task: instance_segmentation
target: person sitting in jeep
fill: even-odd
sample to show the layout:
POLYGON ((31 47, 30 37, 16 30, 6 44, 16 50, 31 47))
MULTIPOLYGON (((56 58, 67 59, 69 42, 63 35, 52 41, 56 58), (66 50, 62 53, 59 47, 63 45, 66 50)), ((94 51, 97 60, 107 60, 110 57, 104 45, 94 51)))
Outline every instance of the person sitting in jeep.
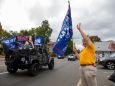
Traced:
POLYGON ((27 49, 33 48, 32 44, 30 43, 32 42, 26 41, 24 46, 26 50, 27 49))
POLYGON ((31 36, 29 38, 25 43, 24 47, 27 49, 34 48, 33 42, 31 36))

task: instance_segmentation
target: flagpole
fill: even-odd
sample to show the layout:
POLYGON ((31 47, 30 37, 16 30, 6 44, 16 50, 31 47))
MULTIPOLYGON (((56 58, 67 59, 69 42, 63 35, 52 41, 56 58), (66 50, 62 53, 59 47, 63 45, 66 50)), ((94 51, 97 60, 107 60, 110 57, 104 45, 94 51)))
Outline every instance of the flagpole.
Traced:
POLYGON ((68 0, 69 5, 70 3, 70 1, 68 0))
MULTIPOLYGON (((75 46, 75 45, 73 37, 72 38, 72 43, 73 41, 72 45, 73 43, 72 50, 75 46)), ((70 0, 68 0, 68 4, 70 7, 70 0)))
POLYGON ((72 40, 73 44, 72 49, 74 49, 75 45, 73 37, 72 36, 72 40))
POLYGON ((70 5, 70 1, 68 0, 68 5, 70 5))

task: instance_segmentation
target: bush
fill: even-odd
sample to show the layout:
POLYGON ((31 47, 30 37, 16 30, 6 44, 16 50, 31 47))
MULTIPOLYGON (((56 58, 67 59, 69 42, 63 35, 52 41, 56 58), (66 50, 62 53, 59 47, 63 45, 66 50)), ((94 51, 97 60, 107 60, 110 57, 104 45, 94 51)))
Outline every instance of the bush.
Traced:
POLYGON ((3 55, 3 48, 0 48, 0 55, 3 55))
POLYGON ((56 55, 53 51, 51 54, 51 57, 56 57, 56 55))

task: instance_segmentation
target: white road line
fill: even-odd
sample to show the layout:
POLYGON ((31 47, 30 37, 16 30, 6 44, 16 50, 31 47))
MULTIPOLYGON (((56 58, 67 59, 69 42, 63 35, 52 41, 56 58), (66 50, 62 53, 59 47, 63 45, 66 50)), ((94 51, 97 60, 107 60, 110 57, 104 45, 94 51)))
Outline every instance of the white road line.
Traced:
POLYGON ((0 67, 4 67, 6 65, 0 65, 0 67))
POLYGON ((106 73, 109 74, 107 73, 111 74, 113 72, 109 72, 105 71, 104 73, 106 73))
POLYGON ((109 75, 106 77, 109 78, 111 76, 109 75))
POLYGON ((4 72, 0 73, 0 75, 9 73, 7 72, 4 72))

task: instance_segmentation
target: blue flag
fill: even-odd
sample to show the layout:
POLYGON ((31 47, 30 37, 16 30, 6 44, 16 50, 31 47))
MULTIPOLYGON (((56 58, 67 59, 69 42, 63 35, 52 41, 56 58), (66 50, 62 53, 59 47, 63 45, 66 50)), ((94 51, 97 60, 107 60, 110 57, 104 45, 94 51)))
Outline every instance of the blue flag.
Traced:
POLYGON ((44 37, 38 36, 39 37, 35 37, 35 45, 39 46, 43 46, 45 38, 44 40, 44 37))
POLYGON ((2 42, 4 46, 4 52, 7 52, 9 49, 17 47, 16 46, 15 41, 16 43, 16 37, 14 36, 15 37, 8 38, 4 40, 1 40, 1 44, 2 42))
POLYGON ((6 46, 10 48, 15 47, 16 37, 14 36, 15 37, 8 38, 6 39, 1 41, 2 43, 6 45, 6 46))
POLYGON ((64 54, 67 48, 68 44, 68 43, 71 39, 73 34, 72 25, 71 11, 70 4, 69 5, 68 10, 63 22, 60 33, 57 39, 55 46, 53 47, 53 51, 59 56, 64 56, 64 54))

